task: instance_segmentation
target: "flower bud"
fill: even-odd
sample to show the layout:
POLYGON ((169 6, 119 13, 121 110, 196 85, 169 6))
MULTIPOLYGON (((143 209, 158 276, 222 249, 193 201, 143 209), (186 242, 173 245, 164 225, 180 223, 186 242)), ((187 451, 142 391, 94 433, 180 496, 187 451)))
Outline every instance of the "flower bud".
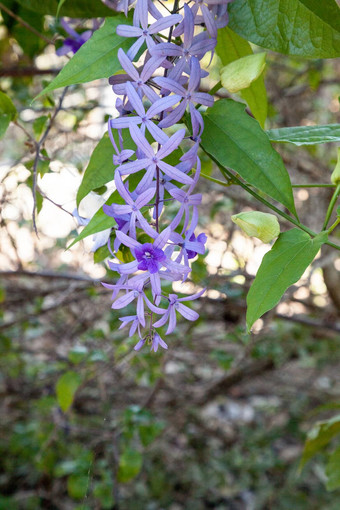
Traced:
POLYGON ((338 149, 338 158, 336 166, 331 176, 331 182, 335 185, 336 185, 340 184, 340 146, 338 149))
POLYGON ((258 211, 252 211, 248 212, 243 212, 232 216, 231 219, 237 225, 249 236, 256 237, 265 243, 268 243, 280 234, 280 228, 279 223, 275 215, 258 211))

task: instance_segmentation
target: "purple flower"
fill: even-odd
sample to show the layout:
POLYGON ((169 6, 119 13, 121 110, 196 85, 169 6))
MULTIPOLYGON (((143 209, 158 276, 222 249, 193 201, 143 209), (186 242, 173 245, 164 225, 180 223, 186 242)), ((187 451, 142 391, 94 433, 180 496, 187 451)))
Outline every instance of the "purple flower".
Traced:
POLYGON ((150 187, 152 181, 155 176, 157 167, 171 178, 184 184, 191 184, 194 180, 176 168, 163 161, 163 159, 174 151, 179 145, 183 139, 185 134, 185 129, 181 129, 171 136, 169 140, 155 153, 153 149, 139 129, 135 124, 130 125, 130 133, 138 148, 144 153, 145 157, 138 160, 121 165, 116 169, 123 175, 129 175, 145 168, 146 172, 136 189, 137 193, 141 193, 150 187))
POLYGON ((141 99, 131 83, 127 81, 126 86, 126 93, 130 103, 136 112, 138 116, 120 117, 111 120, 111 127, 116 128, 125 128, 129 127, 133 124, 141 124, 141 131, 144 136, 146 127, 156 141, 162 144, 166 143, 169 139, 167 135, 152 121, 153 117, 170 108, 179 102, 180 96, 174 95, 158 99, 146 112, 141 99))
POLYGON ((56 50, 56 55, 61 56, 65 55, 70 52, 75 54, 86 41, 91 37, 93 32, 92 30, 88 30, 80 34, 77 33, 66 20, 62 18, 61 20, 61 24, 64 29, 70 36, 64 40, 62 46, 56 50))
POLYGON ((164 311, 164 316, 155 323, 154 322, 154 327, 160 327, 165 325, 168 320, 169 320, 168 328, 165 335, 172 333, 176 326, 176 310, 185 318, 190 321, 195 321, 199 317, 198 313, 192 310, 185 305, 182 304, 183 301, 188 301, 196 299, 200 297, 204 293, 206 289, 203 290, 193 295, 180 298, 175 294, 169 294, 169 305, 168 309, 164 311))
POLYGON ((147 83, 155 72, 161 65, 163 61, 163 57, 152 57, 145 61, 141 72, 139 73, 134 66, 131 61, 121 48, 118 51, 118 58, 122 67, 127 74, 120 74, 110 77, 109 82, 113 87, 113 91, 118 95, 126 95, 126 82, 131 81, 141 99, 145 95, 152 103, 159 99, 158 95, 156 93, 147 83))
POLYGON ((156 34, 178 23, 182 20, 182 16, 175 14, 161 18, 153 23, 148 27, 148 0, 139 0, 137 6, 139 15, 138 20, 141 27, 126 25, 118 25, 116 31, 117 34, 123 37, 136 37, 138 38, 130 48, 127 53, 128 56, 132 61, 145 41, 149 50, 156 44, 153 38, 156 34))
POLYGON ((135 255, 138 262, 138 269, 145 271, 149 271, 151 275, 152 274, 157 273, 161 267, 161 263, 166 259, 166 255, 164 253, 160 248, 156 248, 150 243, 145 243, 139 248, 135 248, 135 255))

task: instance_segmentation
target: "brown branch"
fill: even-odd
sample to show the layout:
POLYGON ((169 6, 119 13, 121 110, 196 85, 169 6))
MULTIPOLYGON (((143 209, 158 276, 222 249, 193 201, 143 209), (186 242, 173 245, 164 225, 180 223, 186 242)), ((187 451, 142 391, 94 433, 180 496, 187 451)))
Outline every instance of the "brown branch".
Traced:
POLYGON ((29 76, 57 74, 60 72, 60 69, 40 69, 33 67, 10 67, 8 68, 4 68, 0 69, 0 77, 20 77, 29 76))
POLYGON ((53 44, 54 46, 54 42, 50 39, 38 31, 19 16, 12 11, 1 2, 0 3, 0 8, 13 18, 20 24, 36 35, 38 37, 42 39, 49 44, 53 44))

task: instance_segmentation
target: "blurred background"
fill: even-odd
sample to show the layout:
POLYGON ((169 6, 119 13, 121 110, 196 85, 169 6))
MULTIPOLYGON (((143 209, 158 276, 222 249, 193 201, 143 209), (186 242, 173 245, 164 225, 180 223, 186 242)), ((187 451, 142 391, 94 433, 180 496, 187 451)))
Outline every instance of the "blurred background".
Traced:
MULTIPOLYGON (((232 214, 253 209, 267 211, 236 186, 225 187, 202 177, 198 187, 204 198, 200 211, 200 230, 208 235, 207 253, 194 261, 191 277, 182 291, 190 293, 206 285, 207 294, 192 306, 201 314, 196 323, 180 322, 168 341, 169 351, 150 354, 147 347, 137 354, 133 349, 137 339, 129 339, 125 330, 119 331, 119 313, 110 309, 111 295, 99 282, 113 280, 102 251, 91 253, 91 237, 65 250, 80 231, 73 215, 76 193, 92 152, 106 130, 107 115, 115 115, 115 97, 106 79, 69 88, 44 146, 45 159, 39 162, 37 236, 32 227, 32 168, 35 148, 28 137, 39 138, 58 102, 59 92, 30 103, 68 60, 55 54, 55 47, 27 30, 3 11, 0 28, 1 88, 12 98, 19 112, 18 125, 12 124, 1 144, 0 182, 0 355, 0 510, 35 509, 196 510, 339 509, 339 492, 325 490, 325 452, 315 456, 299 473, 298 468, 306 435, 316 421, 333 415, 340 402, 339 342, 340 338, 340 257, 326 248, 298 283, 289 289, 280 305, 256 323, 250 336, 245 329, 245 297, 263 256, 271 247, 246 236, 229 220, 232 214)), ((269 52, 265 78, 269 102, 267 128, 340 122, 339 91, 340 61, 291 58, 269 52)), ((294 184, 328 182, 336 161, 336 146, 331 144, 302 147, 276 144, 294 184)), ((331 196, 331 189, 294 188, 300 221, 319 231, 331 196)), ((53 18, 39 16, 21 7, 19 15, 53 41, 62 31, 53 18)), ((105 200, 106 188, 90 194, 81 204, 80 215, 89 219, 105 200)), ((203 81, 202 89, 209 89, 219 80, 219 59, 214 57, 209 81, 203 81)), ((204 173, 211 178, 223 179, 217 168, 202 154, 204 173)), ((221 96, 240 100, 222 90, 221 96)), ((83 30, 87 23, 77 20, 83 30)), ((289 227, 280 221, 283 231, 289 227)))

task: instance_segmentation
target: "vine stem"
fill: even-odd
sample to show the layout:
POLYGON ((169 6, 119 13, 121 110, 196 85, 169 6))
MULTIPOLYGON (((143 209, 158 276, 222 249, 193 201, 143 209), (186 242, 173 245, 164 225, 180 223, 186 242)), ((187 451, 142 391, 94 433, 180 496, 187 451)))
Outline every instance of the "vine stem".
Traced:
MULTIPOLYGON (((228 178, 234 181, 238 184, 246 191, 259 201, 275 212, 280 216, 284 218, 288 221, 307 233, 313 237, 314 237, 318 234, 304 225, 294 218, 279 209, 257 193, 246 184, 241 181, 238 177, 228 170, 220 165, 214 158, 212 158, 218 166, 223 174, 228 176, 228 178)), ((324 243, 340 251, 340 246, 330 241, 327 241, 324 243)))
POLYGON ((337 185, 329 204, 323 226, 323 230, 326 230, 329 221, 335 205, 340 194, 340 181, 337 185))
POLYGON ((311 184, 308 183, 304 184, 293 184, 292 187, 295 188, 333 188, 336 186, 333 184, 320 183, 318 184, 311 184))

